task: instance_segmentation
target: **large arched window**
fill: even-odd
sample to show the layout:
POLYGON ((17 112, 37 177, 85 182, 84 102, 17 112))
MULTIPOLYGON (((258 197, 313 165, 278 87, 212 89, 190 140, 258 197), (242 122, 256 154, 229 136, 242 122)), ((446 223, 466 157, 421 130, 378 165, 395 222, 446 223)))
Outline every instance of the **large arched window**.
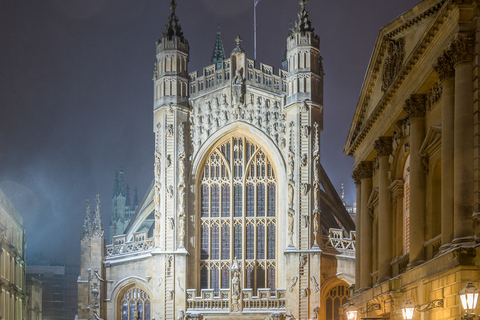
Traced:
POLYGON ((276 215, 277 183, 273 166, 266 154, 259 146, 245 137, 238 136, 231 138, 216 146, 209 155, 201 172, 200 193, 200 260, 201 276, 200 285, 201 289, 213 289, 216 295, 220 289, 228 289, 230 282, 230 270, 233 260, 237 259, 242 274, 243 288, 252 288, 254 291, 259 288, 270 288, 274 293, 276 269, 275 259, 276 255, 276 215))
POLYGON ((141 289, 134 287, 125 292, 121 300, 121 320, 151 320, 151 304, 149 295, 141 289))

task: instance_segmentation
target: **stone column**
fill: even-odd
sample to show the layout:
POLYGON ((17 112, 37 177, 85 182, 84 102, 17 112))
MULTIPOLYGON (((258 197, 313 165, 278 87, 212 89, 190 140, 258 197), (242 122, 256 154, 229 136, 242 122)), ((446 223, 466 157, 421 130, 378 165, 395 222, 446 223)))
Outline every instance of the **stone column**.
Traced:
POLYGON ((424 248, 423 244, 425 240, 425 191, 426 185, 425 170, 420 153, 420 149, 423 143, 425 135, 425 123, 424 118, 426 114, 426 95, 414 94, 407 100, 404 109, 408 114, 410 118, 410 237, 409 268, 414 267, 424 262, 424 248))
POLYGON ((360 252, 362 257, 361 260, 359 279, 360 285, 360 290, 365 290, 371 288, 372 256, 372 243, 371 239, 372 235, 372 219, 371 219, 368 207, 368 202, 372 189, 372 185, 373 163, 370 161, 363 161, 357 166, 358 176, 361 182, 361 199, 360 203, 361 207, 360 209, 361 217, 360 219, 361 223, 358 230, 359 234, 357 238, 360 238, 360 252))
POLYGON ((355 291, 358 291, 360 288, 360 266, 362 261, 361 248, 361 242, 358 231, 361 224, 362 219, 361 214, 361 183, 359 175, 359 171, 358 168, 353 171, 352 176, 355 182, 356 188, 356 201, 357 205, 356 214, 356 239, 355 244, 356 248, 355 253, 355 291))
POLYGON ((377 152, 377 156, 379 161, 379 210, 378 225, 379 239, 381 240, 378 244, 378 278, 377 283, 383 282, 391 278, 391 264, 390 264, 392 257, 392 239, 393 235, 392 230, 392 221, 390 197, 389 182, 389 156, 392 152, 392 137, 387 137, 383 136, 374 142, 374 148, 377 152))
POLYGON ((455 72, 455 94, 454 101, 455 105, 454 120, 454 192, 454 236, 453 243, 460 243, 469 242, 474 240, 474 222, 472 218, 473 211, 474 187, 474 178, 473 163, 474 159, 473 148, 473 74, 472 70, 473 50, 474 42, 473 35, 467 34, 458 34, 450 46, 453 56, 455 72))
POLYGON ((393 216, 395 217, 394 224, 393 232, 394 236, 394 244, 395 246, 394 251, 394 255, 397 257, 403 256, 403 180, 395 180, 389 187, 391 191, 392 207, 393 216))
POLYGON ((453 204, 454 166, 454 100, 455 74, 451 50, 446 50, 437 60, 434 69, 439 75, 443 92, 442 93, 442 135, 441 158, 441 231, 442 250, 447 249, 450 245, 453 239, 453 204))

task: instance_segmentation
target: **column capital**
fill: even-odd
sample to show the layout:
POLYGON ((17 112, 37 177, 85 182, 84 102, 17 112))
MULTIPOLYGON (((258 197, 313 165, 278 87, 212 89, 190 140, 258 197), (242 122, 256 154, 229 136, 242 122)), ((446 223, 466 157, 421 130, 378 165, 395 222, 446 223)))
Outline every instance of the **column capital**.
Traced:
MULTIPOLYGON (((355 174, 356 172, 356 179, 359 181, 366 178, 372 178, 373 172, 373 162, 371 161, 363 161, 359 163, 357 167, 354 171, 355 174)), ((353 173, 352 176, 353 178, 353 173)))
POLYGON ((380 136, 374 143, 374 148, 377 152, 377 156, 380 157, 385 156, 389 156, 392 152, 392 144, 393 140, 392 137, 384 136, 380 136))
POLYGON ((440 81, 443 81, 451 77, 454 77, 455 73, 453 55, 452 51, 449 49, 447 49, 437 58, 436 62, 433 67, 435 71, 439 74, 440 81))
POLYGON ((452 54, 452 58, 455 64, 472 61, 474 54, 474 33, 457 33, 454 39, 451 43, 449 47, 452 54))
POLYGON ((409 99, 405 100, 405 105, 403 109, 406 111, 410 118, 421 117, 425 117, 426 113, 426 95, 422 94, 412 94, 409 99))

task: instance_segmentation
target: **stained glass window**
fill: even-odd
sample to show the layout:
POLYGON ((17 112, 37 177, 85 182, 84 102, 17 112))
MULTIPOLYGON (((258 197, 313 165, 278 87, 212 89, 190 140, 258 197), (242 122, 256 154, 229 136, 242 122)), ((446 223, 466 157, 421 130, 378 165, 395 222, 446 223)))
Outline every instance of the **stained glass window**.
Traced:
POLYGON ((256 242, 257 248, 257 259, 265 259, 265 228, 263 224, 259 224, 257 227, 257 244, 256 242))
POLYGON ((123 295, 122 300, 120 305, 121 309, 121 320, 151 320, 150 311, 150 305, 149 296, 146 292, 141 289, 135 287, 130 289, 123 295))
POLYGON ((248 224, 246 230, 246 259, 254 259, 254 227, 252 224, 248 224))
POLYGON ((230 227, 228 224, 224 224, 222 227, 222 260, 229 260, 230 258, 230 227))
POLYGON ((274 291, 276 278, 275 257, 276 235, 276 202, 277 183, 275 179, 274 168, 265 152, 254 142, 242 137, 233 137, 215 146, 207 157, 201 176, 199 213, 200 217, 200 259, 201 271, 200 289, 213 289, 217 294, 220 287, 228 289, 230 277, 230 267, 236 257, 239 264, 245 266, 242 270, 243 288, 251 288, 255 290, 267 287, 274 291))
POLYGON ((229 217, 230 215, 230 185, 226 184, 225 184, 223 185, 222 186, 222 217, 229 217))

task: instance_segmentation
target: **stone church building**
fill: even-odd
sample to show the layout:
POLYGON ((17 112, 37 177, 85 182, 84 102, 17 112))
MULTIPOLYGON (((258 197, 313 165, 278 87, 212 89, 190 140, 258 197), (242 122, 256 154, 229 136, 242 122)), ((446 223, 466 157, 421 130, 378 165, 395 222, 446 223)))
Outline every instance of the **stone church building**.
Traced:
MULTIPOLYGON (((345 146, 345 153, 355 158, 355 169, 352 175, 357 185, 357 256, 355 289, 351 301, 357 310, 359 318, 378 318, 403 319, 402 308, 409 305, 415 308, 413 319, 459 319, 467 312, 460 302, 459 292, 470 282, 478 289, 480 285, 480 152, 479 73, 480 7, 478 1, 466 0, 425 0, 381 29, 372 56, 345 146)), ((468 311, 470 317, 480 314, 478 309, 468 311)))
POLYGON ((306 7, 306 0, 301 1, 297 20, 287 39, 283 68, 276 73, 272 66, 249 59, 241 46, 241 37, 236 37, 236 48, 226 57, 219 30, 211 63, 201 72, 188 72, 189 44, 183 33, 175 12, 176 2, 172 0, 165 30, 156 44, 156 61, 154 71, 154 121, 155 145, 153 182, 126 226, 123 234, 113 236, 112 244, 106 244, 101 218, 100 200, 97 196, 93 217, 87 203, 81 243, 81 273, 78 280, 78 319, 148 320, 197 318, 202 319, 341 319, 342 305, 348 302, 350 285, 354 284, 355 226, 320 163, 320 139, 323 126, 323 71, 319 37, 314 32, 306 7))

